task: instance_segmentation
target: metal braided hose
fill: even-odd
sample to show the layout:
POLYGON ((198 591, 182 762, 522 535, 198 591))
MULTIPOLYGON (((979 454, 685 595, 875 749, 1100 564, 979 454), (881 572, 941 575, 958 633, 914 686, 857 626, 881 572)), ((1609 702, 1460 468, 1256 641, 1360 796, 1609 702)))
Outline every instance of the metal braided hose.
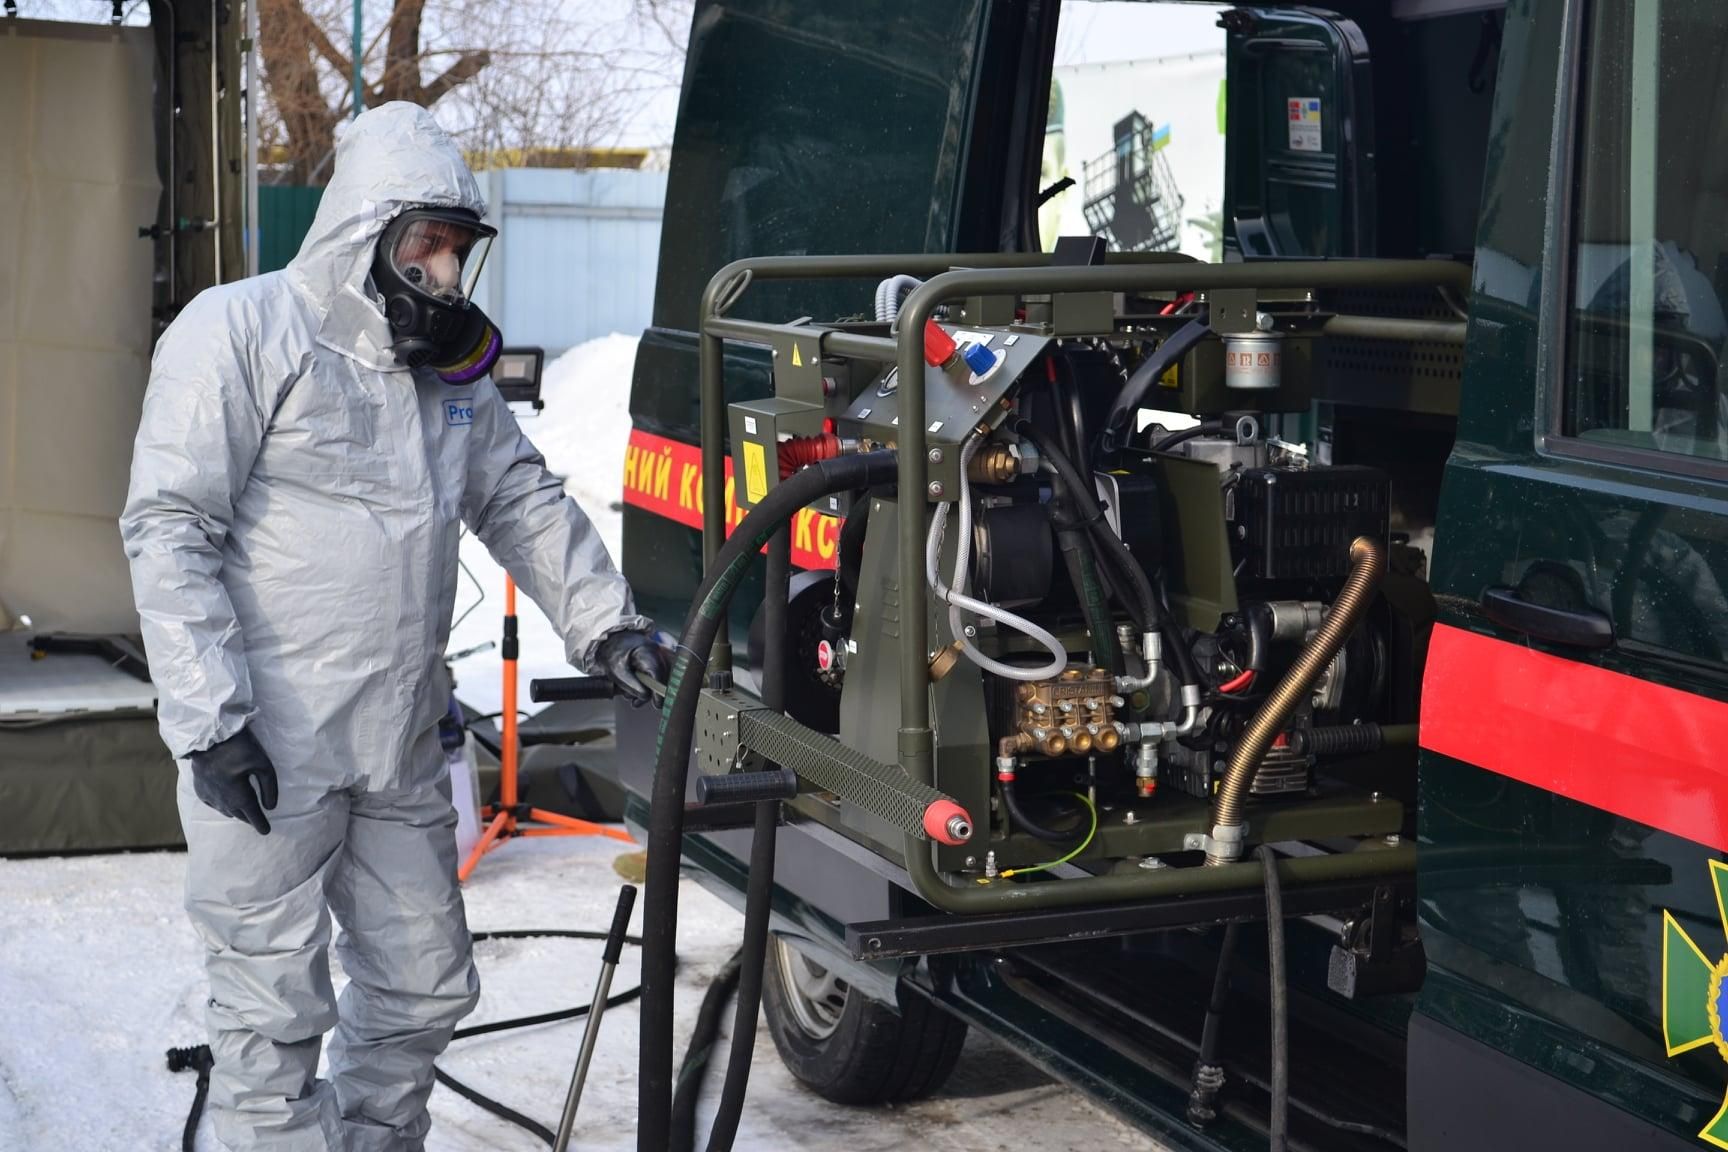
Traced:
POLYGON ((1368 536, 1359 536, 1349 545, 1350 569, 1345 584, 1313 638, 1255 714, 1234 747, 1214 804, 1205 862, 1212 867, 1241 859, 1246 830, 1242 814, 1243 801, 1268 749, 1289 718, 1340 649, 1372 601, 1385 567, 1384 546, 1368 536))

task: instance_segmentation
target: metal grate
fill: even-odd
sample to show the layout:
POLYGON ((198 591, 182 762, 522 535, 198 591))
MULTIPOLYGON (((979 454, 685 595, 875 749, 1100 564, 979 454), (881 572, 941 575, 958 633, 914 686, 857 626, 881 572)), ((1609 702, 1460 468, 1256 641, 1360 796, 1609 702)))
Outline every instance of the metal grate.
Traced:
MULTIPOLYGON (((1457 387, 1463 378, 1463 348, 1448 344, 1419 343, 1413 344, 1345 337, 1327 337, 1324 374, 1343 392, 1372 388, 1392 376, 1431 381, 1457 387)), ((1326 292, 1319 302, 1323 309, 1337 313, 1377 317, 1455 321, 1459 317, 1439 294, 1431 289, 1344 289, 1326 292)))
POLYGON ((881 818, 903 832, 920 839, 930 839, 923 826, 924 811, 933 803, 951 798, 931 786, 910 779, 898 765, 883 764, 781 714, 761 709, 739 714, 739 734, 743 745, 768 760, 793 770, 800 777, 881 818))

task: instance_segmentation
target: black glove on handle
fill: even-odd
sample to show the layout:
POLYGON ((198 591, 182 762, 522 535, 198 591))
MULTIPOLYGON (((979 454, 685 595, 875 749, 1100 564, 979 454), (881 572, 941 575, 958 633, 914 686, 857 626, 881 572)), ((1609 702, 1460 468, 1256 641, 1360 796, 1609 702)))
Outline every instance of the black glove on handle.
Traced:
POLYGON ((650 633, 643 631, 619 631, 603 639, 597 654, 604 673, 612 682, 619 693, 636 705, 648 702, 652 695, 637 676, 639 672, 663 684, 669 673, 670 660, 666 650, 654 642, 650 633))
POLYGON ((272 828, 263 811, 275 809, 278 798, 278 783, 275 768, 254 735, 249 730, 244 729, 207 750, 192 753, 189 757, 195 793, 203 803, 225 816, 246 821, 261 835, 268 835, 272 828))

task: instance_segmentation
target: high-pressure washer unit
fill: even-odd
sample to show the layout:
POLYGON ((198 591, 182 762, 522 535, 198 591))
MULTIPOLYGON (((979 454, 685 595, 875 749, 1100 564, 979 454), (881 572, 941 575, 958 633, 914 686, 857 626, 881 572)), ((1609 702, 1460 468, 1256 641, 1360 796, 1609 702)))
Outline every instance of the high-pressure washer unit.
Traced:
MULTIPOLYGON (((1323 434, 1290 435, 1291 419, 1348 382, 1320 369, 1323 341, 1457 347, 1463 325, 1350 302, 1423 298, 1469 287, 1467 267, 1442 260, 1205 265, 1167 254, 1106 257, 1095 249, 1067 267, 1038 256, 970 255, 771 258, 736 262, 713 277, 703 302, 700 339, 706 576, 681 642, 660 721, 646 885, 639 1148, 666 1149, 673 1088, 671 993, 679 859, 693 765, 699 802, 758 802, 739 1021, 754 1022, 773 870, 773 820, 780 804, 878 856, 935 914, 848 928, 853 954, 866 960, 1036 941, 1062 916, 1069 931, 1121 932, 1219 922, 1213 898, 1270 895, 1307 914, 1363 909, 1375 888, 1410 880, 1415 863, 1403 806, 1374 786, 1375 756, 1412 751, 1419 621, 1393 592, 1417 554, 1392 532, 1397 500, 1386 470, 1334 461, 1323 434), (744 321, 726 314, 754 280, 880 279, 877 316, 829 323, 744 321), (842 518, 831 597, 788 618, 786 525, 809 514, 842 518), (725 624, 732 596, 763 546, 769 545, 762 690, 735 683, 725 624), (728 340, 772 349, 772 394, 726 403, 721 365, 728 340), (786 703, 787 661, 824 690, 786 703), (736 521, 729 536, 724 450, 730 444, 736 521)), ((728 1079, 711 1148, 729 1146, 742 1098, 749 1042, 728 1079)))

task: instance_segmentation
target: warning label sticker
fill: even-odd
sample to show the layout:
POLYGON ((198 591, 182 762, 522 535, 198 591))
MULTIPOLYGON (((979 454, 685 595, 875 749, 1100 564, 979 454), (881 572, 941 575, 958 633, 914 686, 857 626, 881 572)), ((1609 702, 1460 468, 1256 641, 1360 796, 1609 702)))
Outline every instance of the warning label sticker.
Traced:
POLYGON ((1293 151, 1322 152, 1322 112, 1320 99, 1309 97, 1292 97, 1287 100, 1289 149, 1293 151))
POLYGON ((746 477, 746 499, 749 504, 754 505, 762 501, 767 492, 766 455, 762 444, 752 441, 745 441, 742 445, 746 477))

